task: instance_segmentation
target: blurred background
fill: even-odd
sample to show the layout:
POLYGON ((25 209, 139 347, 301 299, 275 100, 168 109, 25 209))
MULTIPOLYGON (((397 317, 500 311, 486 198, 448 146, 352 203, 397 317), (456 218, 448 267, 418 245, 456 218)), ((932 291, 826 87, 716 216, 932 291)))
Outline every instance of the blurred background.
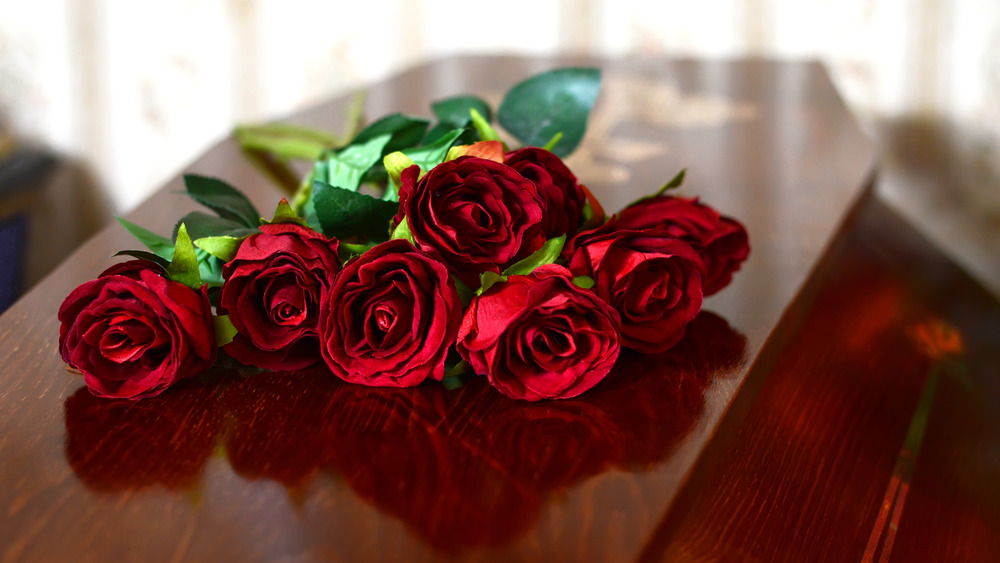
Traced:
MULTIPOLYGON (((625 57, 654 56, 816 58, 826 65, 838 89, 864 129, 881 142, 883 154, 882 193, 910 217, 937 216, 925 229, 944 246, 953 245, 957 259, 989 283, 1000 283, 999 247, 993 235, 1000 226, 1000 0, 725 0, 634 2, 619 0, 506 0, 502 3, 413 0, 320 1, 312 0, 177 0, 157 3, 120 0, 0 0, 0 157, 18 157, 12 187, 45 175, 48 196, 35 189, 30 197, 75 197, 75 219, 63 218, 69 248, 115 213, 126 213, 240 122, 274 119, 427 60, 462 53, 546 54, 570 53, 625 57)), ((0 170, 1 221, 12 214, 11 191, 9 166, 0 170)), ((53 265, 29 265, 28 284, 53 265)), ((62 259, 61 246, 48 253, 50 262, 62 259)))

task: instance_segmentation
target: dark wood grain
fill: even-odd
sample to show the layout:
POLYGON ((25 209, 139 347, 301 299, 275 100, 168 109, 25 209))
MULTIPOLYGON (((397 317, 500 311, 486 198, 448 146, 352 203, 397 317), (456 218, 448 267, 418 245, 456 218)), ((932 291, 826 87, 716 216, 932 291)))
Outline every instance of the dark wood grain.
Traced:
MULTIPOLYGON (((114 224, 98 234, 0 319, 0 552, 3 560, 428 560, 452 557, 480 560, 630 560, 670 546, 671 506, 694 502, 705 482, 692 469, 706 464, 708 445, 734 432, 814 297, 857 208, 868 192, 874 150, 852 121, 820 66, 807 63, 485 58, 455 58, 416 68, 368 90, 368 115, 400 111, 425 114, 430 100, 473 90, 495 100, 513 82, 559 64, 602 64, 607 84, 587 141, 569 162, 610 212, 659 186, 683 166, 689 170, 685 191, 742 220, 750 233, 752 254, 731 287, 706 301, 705 311, 677 352, 663 357, 632 357, 621 362, 615 377, 578 400, 533 406, 511 404, 485 386, 474 384, 450 393, 436 387, 402 391, 358 390, 313 373, 240 380, 220 371, 209 380, 134 406, 94 401, 58 359, 56 310, 64 295, 108 266, 112 252, 135 244, 114 224)), ((184 171, 218 176, 246 190, 261 210, 272 208, 278 195, 226 139, 184 171)), ((176 177, 129 217, 162 233, 189 208, 176 177)), ((346 97, 294 116, 298 121, 335 130, 345 121, 346 97)))

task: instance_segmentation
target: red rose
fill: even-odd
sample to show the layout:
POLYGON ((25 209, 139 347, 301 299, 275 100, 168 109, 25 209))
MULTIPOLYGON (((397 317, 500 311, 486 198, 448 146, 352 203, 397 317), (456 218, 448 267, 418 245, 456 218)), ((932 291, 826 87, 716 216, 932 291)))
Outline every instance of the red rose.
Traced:
POLYGON ((426 379, 441 380, 444 374, 444 359, 457 331, 461 318, 461 303, 446 266, 428 254, 417 250, 406 240, 392 240, 375 247, 345 265, 323 304, 320 322, 323 358, 335 375, 349 382, 373 386, 407 387, 417 385, 426 379))
POLYGON ((581 217, 587 198, 575 175, 570 171, 558 156, 544 149, 528 147, 505 154, 505 163, 533 182, 544 205, 543 231, 546 239, 557 237, 566 234, 571 237, 578 231, 581 221, 581 217))
POLYGON ((716 210, 699 202, 697 198, 688 199, 670 196, 661 196, 643 200, 626 208, 608 224, 608 228, 627 230, 664 229, 671 235, 689 242, 700 254, 705 264, 706 274, 702 281, 704 295, 709 296, 719 291, 730 283, 733 273, 738 270, 749 253, 748 235, 744 227, 734 219, 720 215, 716 210))
POLYGON ((235 258, 224 266, 223 273, 226 280, 222 288, 219 303, 220 312, 227 313, 238 334, 224 349, 232 357, 246 364, 277 371, 294 371, 317 363, 320 359, 318 330, 319 305, 340 266, 337 254, 338 242, 307 228, 292 224, 261 225, 261 234, 253 235, 242 242, 235 258))
POLYGON ((157 395, 180 379, 199 375, 215 363, 217 352, 210 305, 206 294, 165 278, 159 266, 152 262, 137 260, 113 266, 96 279, 82 284, 68 295, 59 309, 60 331, 60 352, 66 364, 84 373, 86 384, 93 394, 103 397, 139 399, 157 395))
POLYGON ((571 282, 568 271, 560 265, 541 266, 529 276, 512 276, 505 282, 496 284, 471 302, 464 316, 458 337, 457 350, 479 375, 487 375, 492 385, 511 398, 535 401, 542 399, 574 397, 594 386, 607 375, 619 354, 619 315, 591 292, 579 288, 571 282))
POLYGON ((663 351, 670 348, 683 336, 685 327, 699 312, 703 298, 701 284, 704 265, 697 252, 686 242, 666 235, 663 231, 623 231, 595 232, 577 238, 570 260, 570 269, 574 275, 586 275, 595 279, 595 292, 621 314, 622 346, 648 353, 663 351))
POLYGON ((479 274, 487 271, 500 272, 503 268, 538 249, 544 241, 542 229, 543 205, 534 184, 508 165, 477 157, 465 156, 438 165, 418 181, 419 168, 414 165, 402 172, 399 211, 395 219, 398 224, 405 214, 410 230, 418 248, 436 250, 449 268, 469 287, 479 287, 479 274))

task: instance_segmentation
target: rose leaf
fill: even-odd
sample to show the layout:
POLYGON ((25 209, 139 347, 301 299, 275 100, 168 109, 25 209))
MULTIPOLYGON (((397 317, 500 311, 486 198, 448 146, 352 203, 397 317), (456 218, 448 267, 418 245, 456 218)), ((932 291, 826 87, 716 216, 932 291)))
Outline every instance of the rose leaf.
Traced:
POLYGON ((462 95, 434 102, 430 105, 434 114, 441 122, 456 128, 463 128, 470 122, 470 110, 475 109, 487 122, 492 121, 492 112, 488 103, 478 97, 470 95, 462 95))
POLYGON ((172 237, 176 240, 177 234, 181 224, 185 224, 189 235, 195 240, 207 237, 221 236, 244 237, 259 232, 255 224, 253 228, 246 226, 239 222, 222 217, 210 215, 202 212, 195 211, 187 214, 176 223, 172 237))
POLYGON ((412 162, 420 166, 422 170, 428 171, 444 161, 447 154, 454 143, 463 133, 464 129, 457 129, 448 133, 431 145, 408 149, 403 152, 412 162))
POLYGON ((441 382, 444 387, 449 390, 453 390, 461 388, 466 382, 467 376, 471 370, 471 366, 463 360, 460 361, 446 370, 441 382))
POLYGON ((584 276, 577 276, 572 278, 572 283, 578 287, 585 289, 591 289, 596 285, 596 281, 592 277, 583 275, 584 276))
POLYGON ((174 250, 174 245, 170 239, 154 233, 121 217, 117 217, 118 222, 130 233, 134 236, 150 250, 155 254, 169 261, 173 258, 174 250))
POLYGON ((662 196, 669 191, 680 187, 683 183, 686 173, 686 169, 682 169, 678 174, 654 193, 640 198, 630 203, 627 207, 637 204, 640 202, 662 196))
POLYGON ((216 257, 224 262, 228 262, 235 257, 242 242, 247 236, 238 237, 228 236, 216 236, 212 237, 205 237, 196 239, 193 241, 196 246, 211 255, 216 257))
POLYGON ((188 196, 199 203, 211 209, 224 218, 241 224, 247 227, 257 227, 260 214, 246 196, 238 190, 220 179, 190 174, 183 176, 188 196))
POLYGON ((490 271, 486 271, 481 274, 480 279, 480 288, 475 293, 475 295, 480 296, 496 283, 507 282, 507 276, 490 271))
POLYGON ((601 70, 596 68, 563 68, 540 74, 527 79, 516 85, 506 94, 498 110, 498 120, 500 124, 526 146, 543 146, 559 132, 564 134, 551 149, 552 152, 561 157, 568 155, 578 146, 584 135, 589 115, 597 98, 601 81, 601 70))
POLYGON ((221 287, 224 282, 222 271, 223 261, 200 248, 196 248, 196 256, 199 266, 199 271, 201 278, 203 284, 211 287, 221 287))
POLYGON ((400 113, 394 113, 377 120, 358 133, 356 137, 351 141, 351 145, 364 143, 373 138, 387 133, 391 135, 391 140, 385 145, 382 155, 416 145, 424 136, 429 124, 427 119, 405 115, 400 113))
POLYGON ((158 255, 153 253, 139 250, 123 250, 114 254, 113 256, 130 256, 134 258, 151 261, 157 264, 165 271, 169 261, 158 255))
POLYGON ((550 239, 543 244, 541 248, 525 258, 513 264, 503 271, 504 276, 517 275, 528 275, 540 266, 555 263, 563 249, 566 239, 566 235, 560 235, 562 236, 550 239))
POLYGON ((198 261, 195 250, 186 228, 185 224, 181 223, 178 230, 174 256, 167 268, 168 277, 173 280, 184 284, 193 289, 198 289, 202 284, 198 261))
POLYGON ((314 170, 314 179, 323 181, 333 186, 352 191, 357 191, 361 184, 365 173, 374 165, 382 159, 383 150, 392 138, 391 133, 385 133, 374 137, 362 143, 350 145, 338 152, 330 154, 319 162, 314 170))
POLYGON ((316 179, 314 183, 314 203, 318 219, 324 234, 329 237, 346 238, 355 235, 362 235, 370 240, 385 241, 388 235, 388 226, 398 209, 398 203, 383 201, 364 194, 332 186, 316 179))
POLYGON ((212 318, 215 331, 216 345, 220 348, 230 343, 238 332, 228 315, 219 315, 212 318))

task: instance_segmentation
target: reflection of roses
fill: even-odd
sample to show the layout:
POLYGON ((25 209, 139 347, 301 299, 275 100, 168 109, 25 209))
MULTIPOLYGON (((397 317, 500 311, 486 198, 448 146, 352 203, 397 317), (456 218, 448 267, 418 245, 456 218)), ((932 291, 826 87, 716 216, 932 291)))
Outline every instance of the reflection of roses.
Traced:
POLYGON ((570 259, 570 269, 574 275, 589 276, 596 281, 595 292, 621 314, 622 346, 648 353, 660 352, 670 348, 683 336, 685 327, 699 312, 703 299, 701 285, 704 265, 697 252, 687 243, 657 231, 614 231, 606 233, 600 232, 585 233, 574 241, 575 246, 570 259))
POLYGON ((439 164, 418 180, 420 169, 414 165, 403 171, 399 193, 400 205, 395 221, 400 222, 405 214, 411 232, 418 248, 436 250, 452 272, 468 286, 478 287, 480 274, 486 271, 500 272, 502 268, 538 249, 544 240, 542 231, 543 205, 532 182, 507 165, 476 157, 465 156, 439 164))
POLYGON ((512 276, 505 282, 496 284, 470 303, 459 330, 457 350, 478 375, 487 375, 492 385, 511 398, 535 401, 542 399, 573 397, 591 388, 607 375, 619 353, 619 321, 617 313, 590 292, 579 288, 572 283, 565 268, 554 265, 538 267, 530 276, 512 276))
POLYGON ((578 231, 582 212, 587 199, 584 191, 574 175, 558 156, 544 149, 532 147, 526 147, 506 154, 504 163, 513 168, 526 178, 534 182, 544 206, 543 230, 546 239, 566 234, 571 237, 578 231))
POLYGON ((688 199, 670 196, 660 196, 642 200, 626 208, 607 225, 605 229, 631 230, 660 229, 691 244, 700 254, 705 264, 706 274, 703 280, 703 290, 705 297, 714 294, 729 284, 733 274, 747 257, 749 253, 748 235, 744 227, 736 220, 719 214, 716 210, 699 202, 697 198, 688 199))
POLYGON ((261 226, 261 234, 252 235, 242 242, 235 258, 226 264, 223 271, 226 281, 221 290, 219 305, 220 311, 228 314, 239 334, 224 348, 229 355, 246 364, 273 370, 295 370, 310 366, 320 360, 317 324, 320 302, 339 268, 338 243, 312 230, 293 224, 272 224, 261 226))
POLYGON ((217 353, 210 305, 206 294, 165 278, 162 271, 154 262, 135 260, 112 266, 96 279, 80 285, 67 296, 59 309, 60 331, 59 347, 64 362, 84 374, 86 384, 95 395, 104 397, 138 399, 157 395, 180 379, 198 375, 214 365, 217 353))
POLYGON ((113 400, 97 398, 82 388, 65 401, 66 453, 69 464, 84 483, 98 490, 117 490, 162 485, 170 489, 184 489, 195 485, 214 446, 220 423, 220 417, 210 391, 198 382, 181 382, 170 393, 140 401, 113 400))
POLYGON ((406 240, 393 240, 378 245, 347 264, 334 283, 328 298, 323 303, 320 321, 321 349, 323 357, 334 374, 349 382, 375 386, 406 387, 416 385, 428 378, 440 381, 444 375, 444 358, 455 337, 461 318, 461 303, 454 285, 445 266, 427 254, 417 250, 406 240))

